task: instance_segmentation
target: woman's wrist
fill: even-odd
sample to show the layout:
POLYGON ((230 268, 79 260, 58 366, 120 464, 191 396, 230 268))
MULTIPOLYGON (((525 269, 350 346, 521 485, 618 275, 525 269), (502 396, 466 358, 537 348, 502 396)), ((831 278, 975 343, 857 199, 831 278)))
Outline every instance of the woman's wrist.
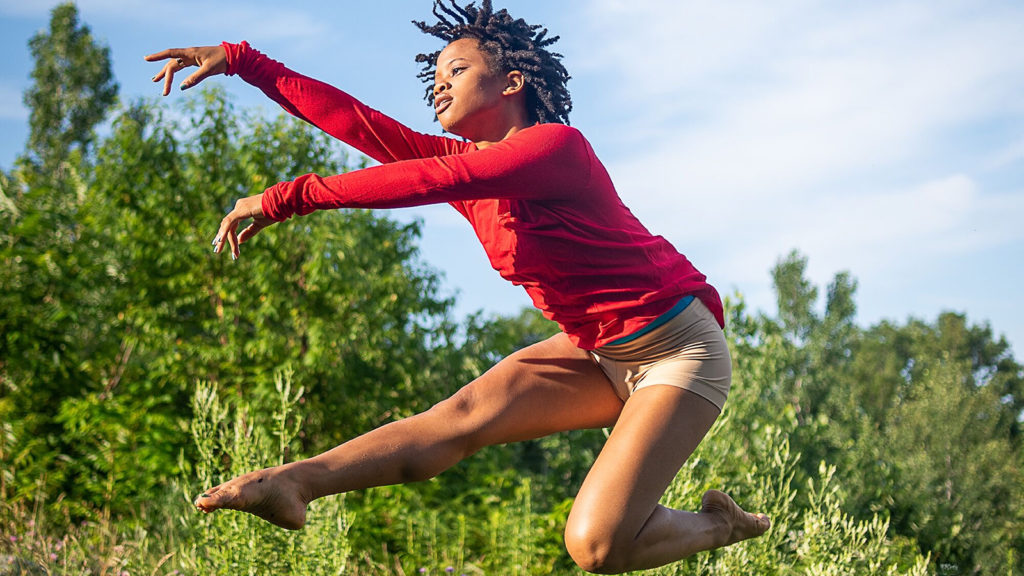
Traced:
POLYGON ((232 76, 238 74, 238 65, 241 58, 241 52, 250 48, 249 44, 245 41, 235 44, 224 41, 219 45, 225 50, 225 58, 227 66, 225 72, 225 76, 232 76))

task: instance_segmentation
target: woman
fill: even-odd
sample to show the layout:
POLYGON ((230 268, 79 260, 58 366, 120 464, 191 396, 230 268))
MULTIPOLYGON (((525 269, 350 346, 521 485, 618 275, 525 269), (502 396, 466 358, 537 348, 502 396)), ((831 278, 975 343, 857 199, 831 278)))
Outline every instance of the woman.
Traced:
POLYGON ((168 60, 154 81, 162 81, 167 96, 175 73, 192 65, 200 68, 181 84, 186 89, 215 74, 239 75, 296 115, 379 161, 382 165, 330 177, 308 174, 239 201, 222 222, 214 240, 215 253, 227 247, 236 259, 241 245, 270 224, 320 209, 397 207, 447 202, 469 220, 495 269, 505 278, 524 287, 538 308, 561 326, 562 333, 511 355, 448 399, 421 414, 383 426, 310 459, 243 475, 203 493, 194 504, 205 513, 222 508, 244 510, 290 530, 303 526, 308 502, 324 496, 374 486, 430 479, 483 447, 577 429, 615 426, 582 486, 567 521, 565 544, 576 564, 590 572, 614 573, 660 566, 693 554, 763 534, 770 527, 767 517, 746 513, 722 491, 707 491, 699 513, 674 510, 657 504, 664 491, 717 418, 728 392, 731 363, 722 330, 722 306, 717 293, 694 267, 665 240, 648 232, 620 201, 607 174, 583 135, 566 125, 571 105, 560 56, 546 50, 557 38, 546 38, 547 31, 493 10, 489 1, 464 7, 435 0, 436 24, 416 23, 422 30, 448 42, 441 52, 416 57, 426 65, 420 76, 431 84, 427 96, 444 130, 465 140, 420 134, 369 108, 338 89, 298 74, 251 48, 247 43, 163 51, 146 57, 150 61, 168 60), (251 218, 253 222, 238 234, 239 223, 251 218))

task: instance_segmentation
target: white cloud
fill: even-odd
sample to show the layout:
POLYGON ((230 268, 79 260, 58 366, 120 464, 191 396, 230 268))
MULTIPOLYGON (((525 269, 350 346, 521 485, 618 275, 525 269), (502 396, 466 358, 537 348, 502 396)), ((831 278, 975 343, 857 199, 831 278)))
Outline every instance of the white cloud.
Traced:
POLYGON ((900 190, 825 197, 798 209, 801 226, 779 231, 775 244, 779 246, 802 246, 812 256, 831 263, 841 263, 860 274, 870 275, 891 273, 910 264, 923 268, 938 266, 946 259, 1024 239, 1024 230, 1003 214, 1024 214, 1024 195, 998 196, 983 194, 974 181, 961 173, 900 190))
MULTIPOLYGON (((989 116, 1000 107, 1016 101, 1024 82, 1014 78, 1024 65, 1024 45, 1014 36, 1016 27, 998 17, 954 22, 918 9, 877 9, 861 15, 830 14, 790 21, 796 6, 777 11, 774 2, 770 8, 738 10, 746 15, 739 26, 705 12, 724 9, 706 8, 691 17, 705 28, 691 38, 685 5, 666 5, 667 14, 649 30, 639 22, 637 30, 629 30, 630 20, 616 20, 628 28, 610 39, 600 56, 609 60, 607 100, 619 102, 633 114, 621 132, 644 135, 637 148, 646 157, 654 147, 681 160, 691 173, 708 178, 695 184, 728 189, 762 188, 765 181, 783 188, 812 184, 848 173, 915 159, 932 147, 936 132, 989 116), (681 28, 675 41, 660 30, 677 22, 681 28), (716 39, 707 45, 694 45, 708 37, 716 39)), ((620 2, 606 0, 602 3, 616 8, 620 2)), ((618 17, 617 8, 606 14, 618 17)))
MULTIPOLYGON (((1024 126, 1024 35, 1024 5, 1011 2, 917 2, 815 3, 793 0, 765 3, 742 1, 707 3, 661 0, 596 0, 589 5, 584 32, 565 37, 576 76, 573 95, 584 94, 585 129, 606 163, 625 201, 651 229, 673 241, 726 294, 738 288, 752 307, 771 310, 774 304, 768 272, 777 259, 795 248, 809 257, 808 278, 824 286, 838 270, 849 270, 861 281, 862 313, 870 322, 894 313, 930 316, 951 303, 971 303, 971 310, 994 310, 988 299, 1024 281, 1024 269, 1018 265, 976 266, 969 281, 957 277, 951 263, 1002 261, 995 254, 1024 253, 1024 191, 1018 183, 1024 144, 1014 126, 1024 126)), ((1023 333, 1018 319, 992 315, 997 331, 1023 333)))
MULTIPOLYGON (((937 190, 912 184, 915 179, 958 184, 944 189, 964 191, 973 174, 947 179, 950 169, 943 151, 968 123, 990 121, 1015 106, 1024 87, 1024 43, 1017 33, 1024 13, 1014 6, 983 12, 955 2, 818 6, 798 0, 768 4, 752 2, 713 3, 601 0, 592 5, 587 38, 602 37, 601 48, 583 62, 587 76, 601 67, 602 100, 629 109, 609 131, 629 140, 631 153, 618 155, 608 164, 623 194, 638 211, 650 213, 655 228, 672 226, 666 214, 687 213, 687 228, 695 237, 719 232, 723 219, 758 238, 794 236, 795 231, 834 216, 842 195, 855 195, 860 207, 890 201, 883 190, 937 190)), ((1020 153, 1019 148, 1006 148, 1004 162, 1020 153)))
POLYGON ((1005 145, 1000 149, 991 157, 985 167, 990 170, 997 170, 1011 166, 1015 164, 1024 164, 1024 137, 1005 145))

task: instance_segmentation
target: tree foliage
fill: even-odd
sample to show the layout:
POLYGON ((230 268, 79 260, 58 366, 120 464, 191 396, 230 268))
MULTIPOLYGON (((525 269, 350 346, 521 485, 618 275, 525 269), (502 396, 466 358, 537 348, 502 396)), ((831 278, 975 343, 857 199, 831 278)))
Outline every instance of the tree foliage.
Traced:
POLYGON ((35 64, 31 75, 33 81, 23 100, 30 111, 30 132, 27 152, 29 161, 50 178, 66 171, 65 161, 74 163, 71 154, 77 153, 79 161, 86 155, 95 137, 95 127, 103 121, 112 105, 116 102, 118 87, 111 71, 109 49, 95 41, 89 28, 79 22, 78 11, 73 3, 65 2, 52 9, 49 30, 35 35, 28 44, 35 64))
POLYGON ((3 412, 11 416, 13 442, 5 450, 17 465, 8 489, 26 498, 38 493, 63 494, 84 513, 91 506, 125 511, 129 498, 156 490, 177 468, 184 437, 190 387, 198 380, 220 383, 225 390, 259 399, 267 396, 269 375, 288 366, 308 392, 304 400, 317 406, 303 428, 305 448, 324 449, 378 424, 422 409, 452 390, 466 367, 452 360, 454 326, 447 318, 450 300, 436 297, 438 276, 417 260, 418 225, 401 225, 364 210, 321 214, 270 229, 245 247, 245 255, 237 262, 211 254, 208 238, 234 198, 259 192, 285 174, 344 171, 348 162, 341 150, 307 126, 283 117, 273 120, 237 115, 221 91, 206 91, 185 110, 184 121, 170 121, 162 108, 139 102, 123 110, 96 152, 95 168, 82 164, 76 209, 68 214, 66 241, 48 247, 47 204, 34 202, 39 196, 60 194, 46 182, 23 180, 10 214, 1 278, 5 289, 3 412))
POLYGON ((780 261, 773 271, 780 309, 776 318, 763 316, 735 321, 743 338, 738 356, 771 354, 780 367, 780 377, 765 401, 779 411, 792 407, 797 424, 790 436, 794 448, 801 452, 805 475, 812 478, 819 461, 835 465, 846 494, 844 508, 856 518, 867 519, 877 514, 889 518, 891 531, 917 541, 923 551, 930 553, 937 571, 953 574, 1005 574, 1008 565, 1021 571, 1022 513, 1024 506, 1024 459, 1020 435, 1024 370, 1014 359, 1006 339, 995 339, 989 326, 971 326, 963 313, 945 312, 933 324, 914 318, 901 325, 886 321, 864 330, 854 325, 856 284, 848 273, 838 273, 828 288, 823 314, 816 311, 816 290, 805 277, 806 258, 795 252, 780 261))
POLYGON ((87 27, 80 24, 74 4, 61 4, 53 10, 49 29, 34 36, 29 45, 35 61, 32 76, 34 81, 24 98, 31 111, 29 144, 14 173, 0 179, 0 364, 0 417, 6 424, 5 458, 17 465, 4 470, 3 494, 27 490, 28 483, 14 481, 15 469, 43 484, 66 481, 60 466, 54 466, 61 428, 54 417, 62 396, 91 378, 85 366, 92 347, 82 346, 96 326, 93 267, 89 253, 82 249, 84 232, 80 216, 88 188, 89 155, 96 125, 100 123, 116 100, 117 86, 112 79, 108 50, 94 41, 87 27))
MULTIPOLYGON (((344 524, 335 505, 309 534, 290 539, 237 519, 196 520, 181 493, 197 482, 322 451, 366 430, 429 407, 516 349, 553 334, 556 327, 532 310, 510 317, 451 319, 451 299, 438 295, 441 279, 418 257, 419 224, 400 224, 372 211, 319 213, 270 228, 244 246, 238 262, 211 254, 209 241, 233 201, 301 172, 337 172, 365 165, 303 123, 236 110, 221 90, 199 92, 178 111, 146 101, 118 108, 106 136, 95 136, 117 96, 106 49, 95 42, 70 3, 55 8, 49 30, 31 40, 36 69, 26 100, 32 110, 30 144, 14 172, 0 175, 0 529, 0 572, 12 566, 52 573, 106 572, 122 567, 150 574, 165 565, 228 574, 254 549, 267 565, 359 573, 443 572, 446 566, 476 573, 575 574, 560 537, 574 495, 604 440, 603 431, 582 431, 482 451, 432 481, 349 494, 344 524), (348 530, 344 551, 331 549, 330 533, 348 530), (205 544, 223 551, 168 559, 205 544), (316 549, 317 566, 302 564, 301 548, 316 549), (218 536, 196 531, 211 525, 227 531, 218 536), (280 374, 304 394, 290 393, 280 374)), ((807 258, 793 251, 771 271, 779 308, 773 313, 749 312, 739 297, 727 305, 735 378, 724 415, 665 496, 669 504, 692 509, 706 488, 724 488, 746 506, 772 514, 775 527, 767 537, 664 568, 662 574, 922 574, 926 557, 932 573, 990 575, 1024 572, 1024 371, 1005 340, 958 312, 862 327, 856 323, 856 279, 842 271, 822 290, 807 279, 807 258)))

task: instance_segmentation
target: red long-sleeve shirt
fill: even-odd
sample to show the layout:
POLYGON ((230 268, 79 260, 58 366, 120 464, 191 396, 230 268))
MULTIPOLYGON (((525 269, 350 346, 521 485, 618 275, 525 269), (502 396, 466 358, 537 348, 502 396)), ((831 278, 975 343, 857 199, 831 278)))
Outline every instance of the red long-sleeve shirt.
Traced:
POLYGON ((419 133, 370 108, 338 89, 290 70, 245 44, 224 44, 228 58, 228 75, 238 74, 289 111, 383 164, 378 166, 327 177, 310 174, 270 187, 263 196, 264 215, 276 221, 322 209, 404 207, 446 202, 460 212, 471 224, 494 269, 504 278, 525 288, 536 307, 557 323, 577 346, 591 350, 642 328, 688 294, 696 295, 724 326, 721 298, 700 272, 663 237, 651 234, 621 202, 605 169, 580 131, 561 124, 536 124, 482 150, 472 143, 419 133))

